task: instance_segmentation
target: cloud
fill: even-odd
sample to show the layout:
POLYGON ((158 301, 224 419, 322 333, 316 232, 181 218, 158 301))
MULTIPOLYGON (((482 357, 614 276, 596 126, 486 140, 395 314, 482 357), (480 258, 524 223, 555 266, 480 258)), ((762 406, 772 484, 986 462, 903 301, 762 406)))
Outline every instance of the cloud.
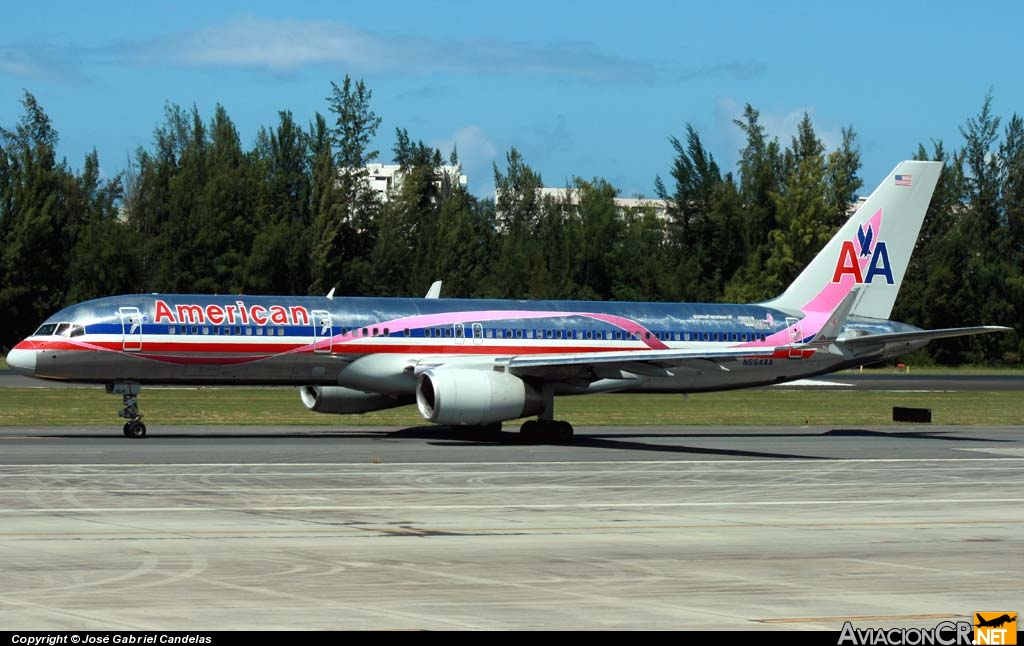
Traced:
POLYGON ((680 78, 684 81, 702 79, 719 79, 723 78, 743 81, 757 78, 765 72, 766 66, 758 61, 748 61, 746 62, 731 62, 704 66, 688 73, 684 73, 680 78))
POLYGON ((6 74, 22 78, 52 80, 81 80, 84 76, 78 63, 78 52, 75 48, 54 46, 43 44, 35 45, 21 44, 0 46, 0 74, 6 74))
MULTIPOLYGON (((823 128, 821 121, 817 118, 815 107, 809 106, 796 108, 771 111, 759 110, 759 122, 764 128, 769 139, 777 138, 782 148, 789 146, 805 113, 810 117, 815 133, 825 146, 826 151, 836 150, 842 143, 842 128, 823 128)), ((721 97, 716 102, 716 117, 720 126, 725 129, 731 142, 742 148, 746 142, 743 132, 733 123, 733 119, 742 120, 744 107, 732 97, 721 97)))
MULTIPOLYGON (((517 73, 538 74, 596 82, 641 82, 654 80, 658 75, 653 65, 604 53, 591 43, 574 41, 535 43, 492 39, 452 40, 366 31, 333 21, 279 20, 255 17, 245 17, 195 30, 136 41, 112 43, 90 48, 78 48, 77 60, 67 51, 63 57, 66 62, 129 64, 144 67, 166 66, 258 69, 277 74, 293 73, 310 66, 334 65, 369 72, 426 74, 459 71, 477 73, 517 73)), ((33 46, 0 47, 0 70, 17 75, 31 75, 40 63, 33 46)))
POLYGON ((493 164, 498 156, 498 147, 480 126, 470 125, 458 129, 451 137, 431 142, 431 146, 439 150, 446 157, 453 148, 457 151, 460 164, 469 181, 469 188, 472 193, 479 196, 493 196, 493 164))
POLYGON ((565 114, 557 114, 553 128, 543 124, 532 128, 532 133, 536 140, 534 146, 543 157, 550 153, 571 151, 574 145, 574 140, 567 127, 565 114))

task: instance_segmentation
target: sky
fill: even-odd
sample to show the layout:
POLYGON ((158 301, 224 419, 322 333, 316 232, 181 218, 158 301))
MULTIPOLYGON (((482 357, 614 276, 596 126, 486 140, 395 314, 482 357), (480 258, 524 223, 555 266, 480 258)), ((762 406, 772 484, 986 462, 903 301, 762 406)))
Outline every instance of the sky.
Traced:
POLYGON ((270 2, 263 0, 118 2, 52 0, 46 3, 8 2, 0 14, 0 126, 12 128, 22 114, 23 91, 35 95, 60 134, 59 153, 76 169, 94 147, 107 177, 122 171, 139 146, 150 148, 167 103, 197 108, 208 121, 219 102, 235 123, 248 150, 261 126, 273 127, 286 109, 302 124, 327 111, 332 80, 363 79, 372 93, 371 107, 383 120, 373 147, 390 164, 397 127, 445 153, 456 147, 474 195, 493 198, 493 163, 503 169, 508 151, 514 146, 548 186, 564 186, 574 177, 606 179, 625 196, 653 196, 655 176, 668 178, 674 153, 668 137, 684 138, 686 124, 692 124, 723 170, 733 170, 744 138, 733 122, 748 103, 760 111, 763 126, 786 146, 805 111, 829 150, 839 144, 843 127, 853 126, 861 150, 863 191, 868 193, 899 161, 940 139, 949 150, 963 146, 959 128, 978 111, 991 88, 994 112, 1004 119, 1024 111, 1024 47, 1020 39, 1024 3, 986 1, 728 2, 518 1, 508 3, 392 0, 385 3, 336 1, 270 2))

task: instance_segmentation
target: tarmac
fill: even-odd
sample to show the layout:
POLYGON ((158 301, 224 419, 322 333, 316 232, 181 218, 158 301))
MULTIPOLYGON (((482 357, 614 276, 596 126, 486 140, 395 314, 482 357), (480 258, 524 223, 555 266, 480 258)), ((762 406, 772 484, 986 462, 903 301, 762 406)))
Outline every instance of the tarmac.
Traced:
POLYGON ((483 438, 442 428, 164 427, 141 441, 123 438, 119 428, 1 428, 0 436, 0 625, 6 630, 246 630, 250 629, 543 630, 585 629, 839 630, 847 619, 857 628, 932 627, 944 620, 966 620, 978 611, 1019 611, 1024 605, 1018 570, 1024 554, 1024 427, 909 426, 891 427, 618 427, 580 428, 572 445, 526 444, 513 431, 483 438))

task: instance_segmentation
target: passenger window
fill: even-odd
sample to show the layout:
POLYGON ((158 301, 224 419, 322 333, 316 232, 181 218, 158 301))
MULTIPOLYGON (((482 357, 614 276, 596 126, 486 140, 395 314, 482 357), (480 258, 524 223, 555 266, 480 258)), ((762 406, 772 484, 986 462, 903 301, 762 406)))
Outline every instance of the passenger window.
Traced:
POLYGON ((494 330, 488 327, 485 331, 485 337, 488 338, 493 338, 494 334, 494 330))
POLYGON ((516 332, 516 338, 523 338, 523 330, 521 329, 517 329, 516 332))
MULTIPOLYGON (((177 334, 177 327, 172 325, 168 327, 168 334, 173 335, 177 334)), ((75 331, 74 329, 71 336, 76 336, 75 331)))
POLYGON ((283 327, 279 327, 278 329, 277 327, 277 336, 284 336, 285 332, 285 330, 283 327))
POLYGON ((253 332, 253 328, 249 327, 247 327, 246 329, 245 327, 245 332, 246 336, 252 336, 253 332))
POLYGON ((202 334, 205 335, 209 335, 210 333, 210 328, 206 326, 203 326, 202 329, 202 334))
POLYGON ((504 338, 504 330, 500 328, 496 330, 496 338, 500 339, 504 338))
POLYGON ((264 332, 264 329, 261 327, 257 327, 256 330, 256 335, 258 336, 262 336, 264 332))

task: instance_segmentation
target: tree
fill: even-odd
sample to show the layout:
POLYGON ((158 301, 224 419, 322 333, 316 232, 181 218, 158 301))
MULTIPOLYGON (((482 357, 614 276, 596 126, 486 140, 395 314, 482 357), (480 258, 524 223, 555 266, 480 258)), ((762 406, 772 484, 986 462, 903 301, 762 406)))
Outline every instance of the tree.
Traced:
POLYGON ((830 224, 838 229, 844 224, 848 216, 849 206, 855 202, 857 197, 857 192, 864 184, 858 175, 861 165, 859 148, 856 144, 856 134, 851 126, 842 129, 842 141, 838 149, 828 154, 827 161, 827 181, 830 187, 830 206, 833 215, 830 224))
POLYGON ((278 126, 271 132, 262 131, 257 140, 257 145, 251 156, 259 197, 255 209, 258 226, 246 264, 243 289, 252 293, 287 294, 305 294, 311 282, 310 265, 310 230, 312 226, 313 188, 310 136, 297 125, 290 111, 280 111, 278 126))
POLYGON ((72 209, 72 199, 79 188, 65 161, 56 162, 57 133, 48 116, 32 94, 25 92, 22 101, 24 112, 13 131, 0 127, 0 239, 0 256, 0 310, 6 314, 0 344, 5 345, 25 336, 44 318, 64 304, 68 261, 81 220, 72 209))
POLYGON ((762 300, 775 295, 774 288, 777 281, 769 280, 764 269, 765 260, 770 253, 770 235, 777 227, 777 195, 781 190, 783 178, 783 157, 776 139, 769 139, 765 128, 759 121, 759 112, 747 103, 742 119, 733 121, 746 137, 746 144, 740 152, 739 169, 739 192, 744 216, 740 230, 744 245, 746 262, 728 281, 725 290, 725 299, 736 302, 748 302, 762 300))
POLYGON ((496 191, 496 213, 500 242, 489 283, 488 296, 500 298, 522 298, 543 291, 547 281, 546 268, 535 232, 541 220, 543 203, 540 196, 541 176, 526 164, 517 149, 511 148, 506 157, 507 167, 504 173, 494 164, 494 172, 496 191))
POLYGON ((657 195, 668 202, 669 241, 675 257, 675 271, 674 282, 679 300, 714 301, 720 290, 721 273, 716 264, 720 259, 714 257, 714 249, 720 230, 718 226, 715 199, 722 180, 720 170, 712 155, 706 150, 692 125, 686 124, 686 145, 673 136, 668 139, 676 152, 671 173, 675 187, 670 195, 659 176, 654 182, 657 195))
MULTIPOLYGON (((368 186, 366 165, 377 158, 378 151, 368 149, 382 120, 370 108, 372 93, 361 80, 354 84, 347 74, 341 87, 332 82, 332 95, 328 97, 329 109, 335 116, 335 126, 324 133, 315 133, 317 152, 322 153, 328 149, 318 137, 325 133, 333 154, 333 170, 338 184, 328 209, 324 203, 316 214, 314 230, 313 273, 313 291, 320 292, 340 284, 341 293, 349 293, 366 279, 370 252, 374 247, 376 224, 375 219, 379 206, 375 192, 368 186)), ((318 170, 328 170, 318 161, 318 170)), ((321 195, 328 194, 321 184, 321 195)))

